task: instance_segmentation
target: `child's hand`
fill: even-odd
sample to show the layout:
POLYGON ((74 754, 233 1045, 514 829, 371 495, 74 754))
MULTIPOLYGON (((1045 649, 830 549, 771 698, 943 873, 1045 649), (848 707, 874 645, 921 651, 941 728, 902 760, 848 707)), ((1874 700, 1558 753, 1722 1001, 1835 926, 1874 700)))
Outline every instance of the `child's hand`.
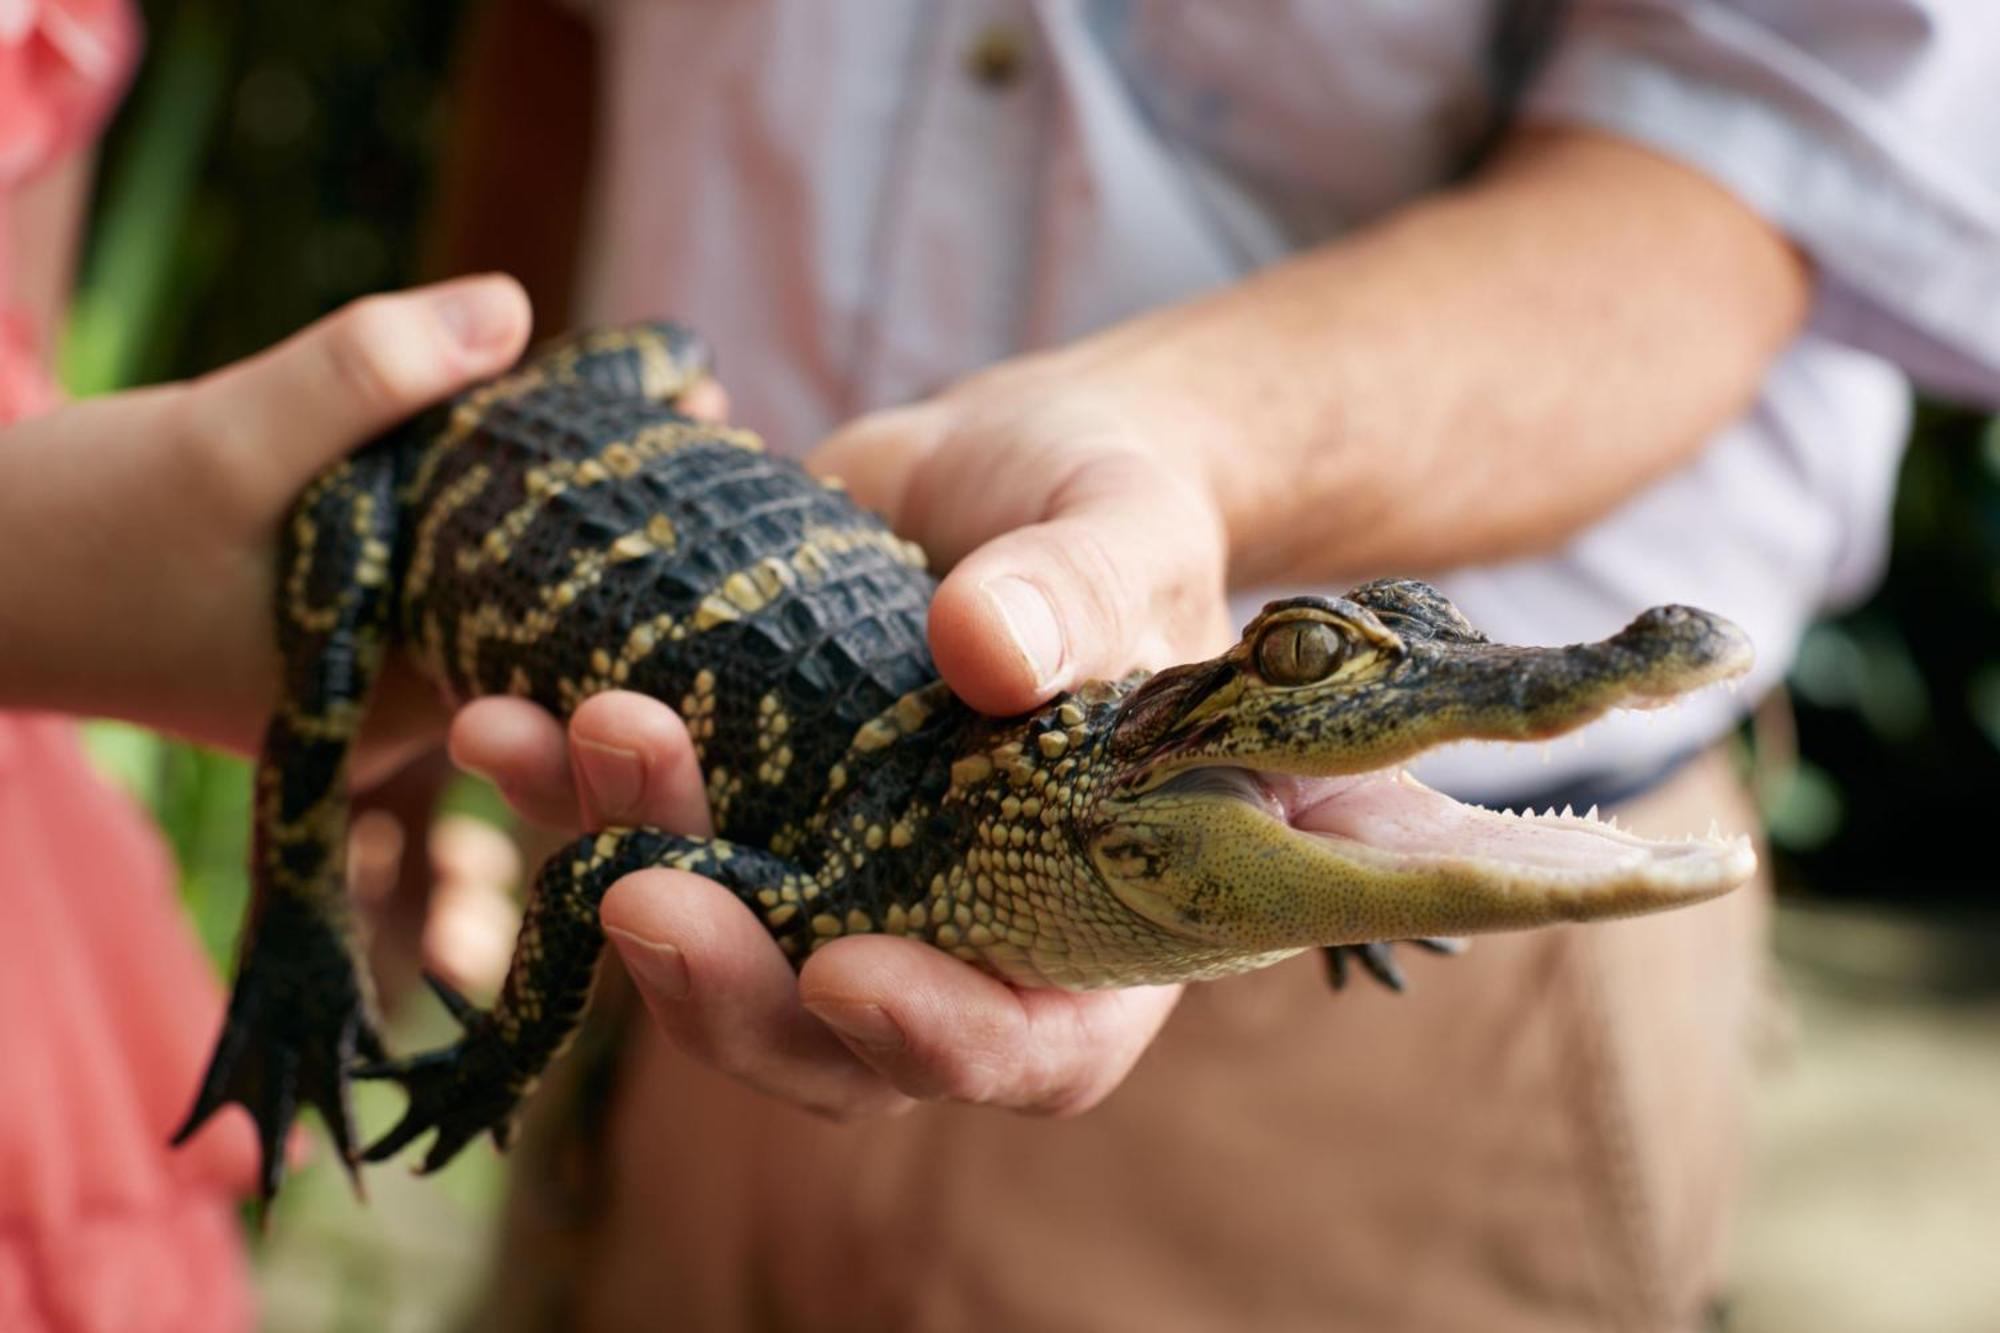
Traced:
MULTIPOLYGON (((0 705, 124 717, 243 752, 254 749, 277 692, 278 659, 273 641, 275 538, 296 496, 324 467, 417 411, 513 363, 523 349, 530 323, 526 296, 511 279, 491 275, 357 301, 262 354, 197 380, 81 401, 0 432, 0 705)), ((444 705, 392 659, 368 722, 359 776, 365 781, 444 729, 444 705)))

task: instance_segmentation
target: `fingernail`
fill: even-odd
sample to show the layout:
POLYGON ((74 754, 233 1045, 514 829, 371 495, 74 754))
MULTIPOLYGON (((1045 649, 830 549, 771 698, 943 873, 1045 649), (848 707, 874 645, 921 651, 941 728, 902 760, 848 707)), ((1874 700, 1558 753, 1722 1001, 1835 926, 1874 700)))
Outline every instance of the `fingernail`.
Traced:
POLYGON ((1017 650, 1030 667, 1038 689, 1054 685, 1064 665, 1067 647, 1053 606, 1045 593, 1033 583, 1015 576, 1005 576, 988 581, 981 587, 997 610, 1017 650))
POLYGON ((475 281, 457 285, 432 297, 434 311, 451 336, 464 350, 478 352, 504 344, 515 334, 518 317, 518 301, 505 285, 492 281, 475 281))
POLYGON ((906 1043, 902 1030, 886 1011, 876 1004, 865 1002, 821 1001, 807 1006, 809 1011, 845 1038, 868 1048, 887 1051, 902 1048, 906 1043))
POLYGON ((685 960, 680 950, 672 944, 644 939, 628 933, 608 928, 606 933, 617 942, 621 958, 640 986, 650 993, 669 1000, 684 1000, 691 991, 691 980, 685 960))
POLYGON ((636 751, 579 739, 575 744, 580 756, 577 773, 592 815, 600 820, 614 822, 635 817, 646 781, 644 761, 636 751))

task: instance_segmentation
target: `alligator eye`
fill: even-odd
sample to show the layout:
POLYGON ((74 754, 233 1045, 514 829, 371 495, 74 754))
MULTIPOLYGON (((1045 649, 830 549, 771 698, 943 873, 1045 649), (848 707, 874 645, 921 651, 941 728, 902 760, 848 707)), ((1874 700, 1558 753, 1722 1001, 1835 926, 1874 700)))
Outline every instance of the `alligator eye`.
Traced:
POLYGON ((1262 636, 1256 648, 1256 663, 1259 674, 1269 683, 1284 686, 1306 685, 1322 680, 1341 665, 1348 653, 1348 640, 1331 625, 1317 620, 1292 620, 1274 627, 1262 636))

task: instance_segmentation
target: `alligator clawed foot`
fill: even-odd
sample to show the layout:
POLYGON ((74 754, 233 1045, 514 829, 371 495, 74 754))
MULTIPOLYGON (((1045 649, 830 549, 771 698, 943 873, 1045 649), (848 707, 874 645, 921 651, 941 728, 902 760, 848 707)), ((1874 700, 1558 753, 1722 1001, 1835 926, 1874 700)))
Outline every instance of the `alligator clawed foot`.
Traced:
MULTIPOLYGON (((1406 980, 1393 955, 1393 941, 1375 941, 1361 944, 1328 946, 1323 949, 1329 980, 1335 989, 1344 989, 1348 978, 1348 963, 1351 958, 1386 988, 1399 993, 1406 991, 1406 980)), ((1422 937, 1400 942, 1416 945, 1435 953, 1450 955, 1462 953, 1467 946, 1466 941, 1456 938, 1422 937)))
POLYGON ((481 1132, 491 1132, 498 1147, 507 1148, 512 1136, 515 1112, 526 1089, 517 1076, 506 1045, 486 1014, 441 980, 426 973, 425 980, 467 1031, 453 1046, 400 1060, 378 1060, 350 1070, 355 1078, 392 1080, 407 1093, 408 1106, 398 1123, 360 1155, 370 1163, 386 1160, 428 1131, 437 1131, 418 1171, 426 1175, 443 1167, 481 1132))
POLYGON ((380 1060, 384 1051, 349 971, 337 969, 333 978, 345 977, 348 983, 301 989, 299 973, 273 972, 254 955, 235 987, 221 1036, 192 1108, 171 1141, 177 1145, 189 1139, 218 1109, 232 1102, 245 1106, 255 1122, 261 1151, 259 1190, 268 1205, 284 1175, 286 1138, 301 1106, 309 1105, 319 1110, 357 1192, 361 1192, 347 1070, 359 1059, 380 1060))

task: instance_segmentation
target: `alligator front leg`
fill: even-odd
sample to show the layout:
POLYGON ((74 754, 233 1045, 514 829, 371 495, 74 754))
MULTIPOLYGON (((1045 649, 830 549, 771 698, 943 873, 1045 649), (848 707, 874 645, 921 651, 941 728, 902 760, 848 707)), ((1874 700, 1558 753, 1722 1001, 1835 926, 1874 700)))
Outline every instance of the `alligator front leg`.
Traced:
POLYGON ((616 829, 584 838, 549 858, 536 879, 510 966, 494 1008, 483 1012, 434 979, 432 985, 466 1030, 453 1046, 405 1060, 377 1061, 354 1069, 356 1077, 390 1079, 404 1086, 410 1100, 402 1119, 363 1154, 367 1162, 385 1160, 429 1130, 437 1131, 420 1169, 426 1173, 440 1169, 480 1132, 489 1132, 503 1149, 511 1138, 517 1108, 580 1026, 604 943, 597 910, 604 894, 622 876, 646 867, 685 869, 719 881, 748 903, 802 889, 810 877, 791 863, 769 853, 720 841, 685 838, 646 829, 616 829))
POLYGON ((390 564, 395 543, 394 454, 386 446, 360 455, 322 476, 299 500, 282 543, 277 621, 284 671, 280 704, 266 731, 255 787, 254 895, 240 946, 238 968, 223 1031, 190 1113, 173 1140, 180 1144, 227 1102, 245 1105, 256 1122, 262 1153, 260 1187, 268 1203, 283 1175, 285 1138, 301 1104, 317 1107, 351 1176, 356 1157, 346 1071, 357 1059, 382 1057, 371 992, 357 961, 351 909, 345 886, 349 751, 384 651, 390 608, 390 564))
MULTIPOLYGON (((1344 989, 1348 976, 1348 961, 1353 958, 1384 987, 1399 993, 1406 989, 1406 980, 1394 957, 1392 941, 1376 941, 1362 944, 1327 946, 1323 950, 1329 981, 1335 990, 1344 989)), ((1425 937, 1399 942, 1413 944, 1438 954, 1456 955, 1464 951, 1467 943, 1462 939, 1425 937)))

